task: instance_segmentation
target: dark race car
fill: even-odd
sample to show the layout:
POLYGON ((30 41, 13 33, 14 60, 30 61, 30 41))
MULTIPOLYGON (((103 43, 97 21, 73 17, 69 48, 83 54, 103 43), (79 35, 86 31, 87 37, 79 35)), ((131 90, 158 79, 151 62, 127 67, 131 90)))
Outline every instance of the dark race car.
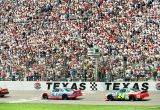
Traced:
POLYGON ((82 96, 81 90, 73 90, 69 88, 56 88, 54 89, 50 92, 51 91, 45 92, 42 94, 42 99, 59 99, 60 101, 60 99, 64 100, 71 99, 75 99, 80 96, 82 96))
POLYGON ((1 88, 0 86, 0 97, 3 97, 7 94, 9 94, 9 92, 7 88, 1 88))
POLYGON ((105 98, 105 99, 109 101, 118 100, 131 100, 129 101, 141 100, 147 97, 149 97, 149 93, 146 91, 141 91, 133 88, 127 89, 129 88, 124 88, 122 89, 121 89, 115 92, 107 94, 105 98))

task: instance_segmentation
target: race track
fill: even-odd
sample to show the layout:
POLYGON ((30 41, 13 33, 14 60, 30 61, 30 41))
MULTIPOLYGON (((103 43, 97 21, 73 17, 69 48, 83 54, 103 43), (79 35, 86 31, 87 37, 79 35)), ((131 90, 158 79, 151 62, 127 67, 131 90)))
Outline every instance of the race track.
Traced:
POLYGON ((160 106, 160 91, 158 92, 150 92, 150 97, 142 101, 105 101, 104 98, 106 93, 104 92, 97 92, 93 91, 89 92, 85 92, 82 94, 85 94, 81 97, 75 100, 42 100, 41 97, 41 93, 44 91, 10 91, 10 94, 2 98, 0 98, 0 103, 39 103, 62 104, 86 104, 103 105, 143 105, 156 106, 160 106))

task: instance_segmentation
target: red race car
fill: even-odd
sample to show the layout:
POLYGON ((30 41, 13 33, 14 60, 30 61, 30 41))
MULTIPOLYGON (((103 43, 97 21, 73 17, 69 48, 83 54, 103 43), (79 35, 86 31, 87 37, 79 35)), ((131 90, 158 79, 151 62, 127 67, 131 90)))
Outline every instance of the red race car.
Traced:
POLYGON ((53 90, 48 92, 44 92, 42 95, 42 99, 59 99, 60 101, 60 99, 64 100, 71 99, 75 99, 80 96, 82 96, 81 90, 73 90, 69 88, 57 88, 53 89, 53 90))
POLYGON ((118 100, 131 100, 129 101, 141 100, 147 97, 149 97, 149 93, 146 91, 141 91, 133 88, 127 89, 129 88, 125 88, 121 89, 117 91, 112 93, 108 93, 105 98, 105 99, 109 101, 118 100))
POLYGON ((7 88, 1 88, 0 86, 0 97, 3 97, 7 94, 9 94, 9 92, 7 88))

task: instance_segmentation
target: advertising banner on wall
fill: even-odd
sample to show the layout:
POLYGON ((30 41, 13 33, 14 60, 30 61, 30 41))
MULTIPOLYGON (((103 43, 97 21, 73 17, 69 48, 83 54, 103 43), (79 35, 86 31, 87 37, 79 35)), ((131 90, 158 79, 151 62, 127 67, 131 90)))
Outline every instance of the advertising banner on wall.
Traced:
POLYGON ((19 81, 0 81, 0 87, 6 87, 10 90, 51 90, 55 88, 61 88, 65 87, 66 88, 79 89, 85 91, 107 91, 118 90, 124 88, 136 88, 140 90, 155 91, 160 91, 160 82, 37 82, 19 81))

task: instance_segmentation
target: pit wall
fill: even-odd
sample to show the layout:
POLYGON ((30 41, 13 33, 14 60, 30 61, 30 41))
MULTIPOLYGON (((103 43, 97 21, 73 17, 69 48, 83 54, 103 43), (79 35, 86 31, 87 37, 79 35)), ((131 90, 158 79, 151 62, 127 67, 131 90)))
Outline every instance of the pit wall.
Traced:
POLYGON ((160 82, 36 82, 30 81, 32 82, 24 81, 0 81, 0 87, 4 88, 8 88, 10 90, 52 90, 54 88, 58 88, 65 87, 74 89, 78 89, 86 91, 107 91, 118 90, 122 88, 137 88, 141 90, 154 91, 160 91, 160 82))

